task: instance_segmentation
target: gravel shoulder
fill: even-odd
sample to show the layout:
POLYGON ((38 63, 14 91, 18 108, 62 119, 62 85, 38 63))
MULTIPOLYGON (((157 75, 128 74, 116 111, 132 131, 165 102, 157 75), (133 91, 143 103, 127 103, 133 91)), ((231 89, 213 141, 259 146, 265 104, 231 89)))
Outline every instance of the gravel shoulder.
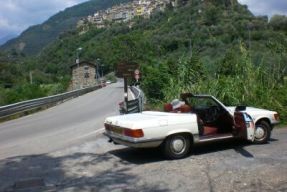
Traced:
POLYGON ((0 160, 0 191, 61 191, 65 192, 76 191, 95 191, 99 192, 110 191, 226 191, 287 191, 287 127, 273 130, 272 139, 268 144, 262 145, 253 145, 236 141, 220 143, 214 143, 195 147, 192 155, 184 159, 180 160, 169 161, 164 159, 159 150, 155 149, 138 150, 108 143, 106 138, 100 134, 94 136, 94 140, 90 140, 81 145, 70 147, 56 152, 45 154, 21 156, 0 160))

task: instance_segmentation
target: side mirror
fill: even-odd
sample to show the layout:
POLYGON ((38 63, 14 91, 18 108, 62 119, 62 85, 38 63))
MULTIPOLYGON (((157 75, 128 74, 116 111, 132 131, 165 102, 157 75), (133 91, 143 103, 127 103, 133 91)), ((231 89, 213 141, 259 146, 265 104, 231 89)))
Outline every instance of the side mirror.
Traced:
POLYGON ((235 109, 235 111, 245 111, 246 110, 246 106, 237 106, 235 109))

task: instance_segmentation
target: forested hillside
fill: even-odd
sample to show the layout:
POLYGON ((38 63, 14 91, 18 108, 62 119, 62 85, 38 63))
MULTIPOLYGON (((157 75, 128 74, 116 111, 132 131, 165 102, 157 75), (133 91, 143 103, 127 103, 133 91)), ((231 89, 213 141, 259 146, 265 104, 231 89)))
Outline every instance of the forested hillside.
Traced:
POLYGON ((94 14, 96 11, 108 8, 115 4, 123 3, 130 1, 128 0, 90 0, 90 1, 68 8, 60 12, 52 17, 42 24, 33 26, 24 31, 19 37, 13 39, 2 45, 0 49, 7 51, 11 51, 24 54, 29 56, 39 54, 43 48, 52 42, 56 40, 59 36, 76 29, 76 25, 79 19, 83 17, 94 14))
POLYGON ((26 59, 23 65, 26 71, 35 70, 39 76, 34 81, 42 84, 62 81, 61 85, 69 80, 70 71, 69 66, 74 62, 77 48, 83 47, 80 58, 93 62, 100 58, 106 73, 114 70, 117 63, 123 61, 140 63, 142 74, 141 85, 144 89, 150 104, 165 102, 179 96, 180 92, 187 92, 211 94, 229 105, 243 104, 277 110, 286 118, 287 101, 286 97, 287 91, 286 67, 287 59, 287 21, 286 16, 273 16, 269 22, 267 17, 254 17, 246 6, 239 5, 236 0, 190 0, 186 4, 176 8, 169 7, 165 12, 158 12, 149 19, 135 18, 133 27, 129 28, 126 24, 114 24, 110 27, 103 29, 97 29, 90 26, 88 32, 74 31, 67 33, 54 43, 44 49, 37 58, 26 59))

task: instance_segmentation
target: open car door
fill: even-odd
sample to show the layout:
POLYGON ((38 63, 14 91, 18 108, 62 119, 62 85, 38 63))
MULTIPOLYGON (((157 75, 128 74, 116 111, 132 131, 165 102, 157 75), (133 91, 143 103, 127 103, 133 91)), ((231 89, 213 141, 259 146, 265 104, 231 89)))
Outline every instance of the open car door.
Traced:
POLYGON ((249 115, 245 112, 239 111, 235 111, 234 114, 234 119, 235 129, 236 135, 237 135, 242 138, 246 139, 253 142, 254 141, 255 129, 255 125, 250 115, 249 115))

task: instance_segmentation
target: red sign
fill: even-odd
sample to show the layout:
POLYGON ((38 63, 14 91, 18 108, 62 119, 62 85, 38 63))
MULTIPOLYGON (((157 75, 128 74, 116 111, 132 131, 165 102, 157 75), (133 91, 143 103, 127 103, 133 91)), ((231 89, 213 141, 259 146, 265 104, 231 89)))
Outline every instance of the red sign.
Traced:
POLYGON ((139 75, 140 73, 140 72, 137 68, 134 72, 135 75, 139 75))
POLYGON ((136 74, 135 77, 136 80, 139 80, 140 79, 140 75, 138 74, 136 74))
POLYGON ((139 69, 136 69, 134 72, 134 78, 137 80, 139 80, 140 76, 140 72, 139 69))

